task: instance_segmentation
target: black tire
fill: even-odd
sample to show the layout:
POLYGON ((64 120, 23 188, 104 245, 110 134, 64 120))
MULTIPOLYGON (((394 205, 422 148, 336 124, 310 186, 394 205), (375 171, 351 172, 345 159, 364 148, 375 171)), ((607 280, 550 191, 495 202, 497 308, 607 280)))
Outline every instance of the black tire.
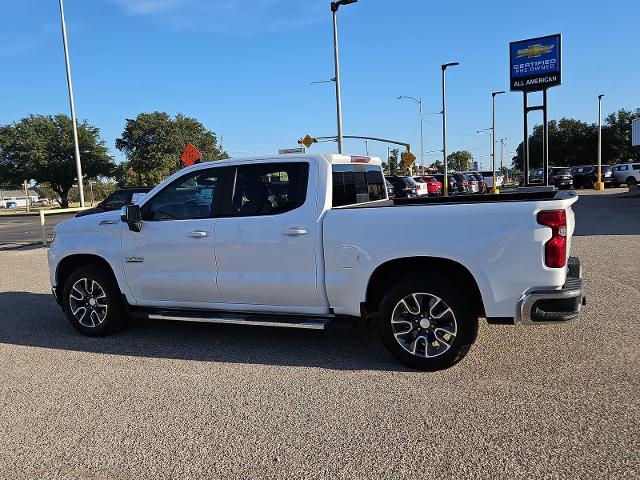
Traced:
POLYGON ((636 185, 637 184, 637 180, 633 177, 629 177, 626 182, 628 186, 628 187, 632 187, 636 185))
MULTIPOLYGON (((401 280, 388 291, 382 300, 378 314, 379 329, 383 342, 393 355, 406 365, 420 370, 433 371, 449 368, 464 358, 477 337, 478 327, 478 315, 474 315, 469 299, 464 297, 464 292, 452 279, 440 277, 435 280, 416 275, 401 280), (392 319, 397 307, 402 311, 401 300, 416 294, 420 303, 427 307, 421 315, 426 315, 425 329, 415 318, 392 323, 392 319), (449 348, 432 356, 427 356, 427 337, 431 348, 440 341, 453 339, 449 344, 449 348), (437 322, 451 322, 451 314, 453 315, 455 338, 443 336, 443 328, 451 328, 437 322), (450 314, 431 317, 436 308, 450 307, 450 314), (412 326, 413 330, 405 336, 397 330, 399 324, 412 326), (415 335, 414 354, 406 349, 407 345, 415 335), (438 298, 444 303, 428 303, 434 301, 434 297, 438 298)), ((410 318, 416 315, 407 313, 410 318)))
POLYGON ((79 267, 73 271, 64 284, 62 301, 64 310, 72 326, 77 330, 87 336, 102 336, 122 329, 126 324, 127 317, 120 291, 111 273, 96 265, 87 265, 79 267), (95 315, 91 312, 95 311, 95 315))

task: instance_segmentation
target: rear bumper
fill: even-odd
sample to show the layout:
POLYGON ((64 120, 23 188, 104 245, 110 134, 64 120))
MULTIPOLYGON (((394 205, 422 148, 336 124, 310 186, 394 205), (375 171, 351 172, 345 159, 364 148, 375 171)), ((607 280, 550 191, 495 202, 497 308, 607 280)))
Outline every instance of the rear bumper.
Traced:
POLYGON ((580 260, 576 257, 570 257, 568 263, 568 272, 565 285, 559 289, 533 288, 526 292, 519 301, 517 307, 516 323, 528 325, 534 325, 566 322, 578 317, 582 306, 586 302, 583 292, 580 260))

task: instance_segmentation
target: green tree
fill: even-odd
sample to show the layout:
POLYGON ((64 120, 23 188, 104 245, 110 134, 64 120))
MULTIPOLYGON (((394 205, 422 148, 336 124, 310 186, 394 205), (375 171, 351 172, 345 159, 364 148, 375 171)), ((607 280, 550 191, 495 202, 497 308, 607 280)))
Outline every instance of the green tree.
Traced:
POLYGON ((635 112, 623 109, 610 114, 606 117, 602 131, 602 160, 604 164, 625 163, 630 160, 635 161, 640 161, 640 147, 631 147, 631 128, 632 120, 636 118, 640 118, 640 108, 636 108, 635 112))
MULTIPOLYGON (((56 116, 30 115, 13 124, 0 127, 0 181, 19 185, 24 179, 33 180, 38 184, 47 183, 59 198, 60 205, 64 208, 69 205, 69 193, 76 180, 75 150, 72 131, 72 123, 70 117, 61 114, 56 116)), ((105 143, 100 137, 99 129, 84 121, 78 125, 78 138, 82 164, 83 176, 87 178, 110 177, 115 173, 115 163, 109 155, 105 143)))
POLYGON ((217 143, 217 138, 214 132, 208 130, 198 120, 179 114, 173 119, 165 112, 140 113, 135 119, 127 119, 125 128, 121 137, 116 140, 116 148, 125 154, 128 160, 120 166, 118 173, 119 184, 155 185, 180 168, 180 155, 187 143, 193 144, 203 155, 203 161, 210 161, 229 158, 217 143))
MULTIPOLYGON (((596 124, 568 118, 562 118, 558 120, 549 121, 549 165, 554 166, 571 166, 596 164, 597 160, 597 136, 598 132, 596 124)), ((603 124, 602 133, 602 164, 614 164, 628 161, 629 159, 640 160, 640 149, 636 147, 631 147, 631 119, 640 117, 640 108, 633 112, 622 109, 607 116, 603 124)), ((531 169, 542 167, 542 125, 536 125, 529 137, 529 161, 531 169)), ((519 169, 523 169, 523 146, 521 142, 512 161, 513 166, 519 169)))
POLYGON ((399 154, 399 149, 392 149, 389 154, 388 161, 382 163, 383 170, 386 174, 393 175, 399 175, 401 171, 400 165, 399 154))
POLYGON ((470 151, 456 151, 452 153, 447 156, 448 169, 456 171, 463 171, 470 170, 473 160, 473 156, 470 151))

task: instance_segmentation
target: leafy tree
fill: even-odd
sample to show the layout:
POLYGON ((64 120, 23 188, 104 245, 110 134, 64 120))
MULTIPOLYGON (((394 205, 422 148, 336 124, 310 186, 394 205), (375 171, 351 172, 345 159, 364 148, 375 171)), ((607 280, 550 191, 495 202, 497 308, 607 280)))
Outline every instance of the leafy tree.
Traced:
POLYGON ((458 171, 465 171, 470 169, 473 160, 473 156, 470 151, 456 151, 452 153, 447 156, 448 169, 458 171))
MULTIPOLYGON (((0 180, 7 183, 20 184, 24 179, 33 180, 40 184, 47 183, 59 198, 59 202, 62 207, 67 207, 69 203, 69 192, 76 181, 75 149, 73 139, 71 118, 62 114, 53 116, 31 115, 12 124, 0 127, 0 180)), ((100 138, 99 129, 84 121, 78 125, 78 138, 82 164, 83 176, 87 178, 109 177, 114 174, 115 164, 109 154, 104 141, 100 138)))
POLYGON ((630 160, 636 161, 640 161, 640 147, 631 147, 631 128, 632 120, 636 118, 640 118, 640 108, 636 108, 635 112, 622 109, 607 116, 602 131, 602 160, 604 164, 625 163, 630 160))
POLYGON ((118 173, 118 181, 122 184, 155 185, 180 168, 180 155, 186 144, 191 142, 203 155, 203 161, 209 161, 223 159, 229 157, 218 144, 215 133, 206 129, 203 124, 195 119, 179 114, 173 119, 165 112, 140 113, 135 119, 127 119, 125 128, 121 137, 116 140, 116 148, 125 154, 128 160, 120 166, 118 173))
POLYGON ((399 149, 391 149, 389 155, 387 162, 383 162, 382 166, 385 173, 391 175, 399 175, 401 171, 400 165, 399 154, 399 149))
MULTIPOLYGON (((597 137, 598 133, 597 124, 573 119, 563 118, 559 120, 553 120, 549 122, 549 162, 551 166, 571 166, 596 164, 597 160, 597 137)), ((628 161, 629 159, 640 160, 640 149, 631 146, 631 119, 640 117, 640 108, 633 112, 622 109, 607 116, 603 124, 602 133, 602 164, 614 164, 628 161)), ((529 137, 529 160, 531 169, 542 167, 542 125, 536 125, 532 133, 529 137)), ((523 169, 523 143, 520 144, 512 161, 513 166, 519 169, 523 169)))
POLYGON ((444 172, 444 166, 442 161, 441 160, 437 160, 433 162, 430 167, 438 171, 439 172, 444 172))

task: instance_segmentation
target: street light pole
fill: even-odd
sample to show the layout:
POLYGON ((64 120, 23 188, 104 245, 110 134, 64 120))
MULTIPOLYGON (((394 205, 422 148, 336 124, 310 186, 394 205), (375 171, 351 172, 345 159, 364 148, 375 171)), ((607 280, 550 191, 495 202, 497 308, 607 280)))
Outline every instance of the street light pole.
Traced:
POLYGON ((67 33, 64 13, 63 0, 59 0, 62 30, 63 44, 65 56, 67 80, 72 124, 75 153, 76 171, 77 175, 80 201, 80 206, 85 207, 82 170, 80 155, 77 128, 77 124, 74 100, 73 91, 71 71, 67 39, 67 33))
POLYGON ((497 91, 492 93, 492 127, 491 150, 492 164, 493 176, 493 180, 491 194, 499 194, 499 189, 497 186, 496 177, 496 173, 495 150, 496 152, 495 144, 496 140, 495 133, 495 98, 497 95, 504 94, 506 91, 497 91))
POLYGON ((448 167, 447 156, 446 133, 446 71, 447 67, 451 66, 455 66, 459 65, 459 62, 452 62, 441 65, 442 73, 442 114, 443 118, 442 123, 443 127, 443 149, 444 181, 443 192, 444 196, 448 196, 448 167))
POLYGON ((339 61, 338 35, 337 26, 337 12, 340 6, 358 2, 358 0, 341 0, 337 1, 331 2, 331 9, 333 20, 334 59, 334 63, 335 73, 334 77, 336 93, 337 126, 337 134, 338 150, 339 154, 343 154, 343 140, 342 117, 341 92, 339 61))
POLYGON ((423 101, 422 97, 417 98, 410 96, 401 96, 397 97, 398 100, 405 99, 409 99, 415 101, 419 106, 420 133, 420 164, 423 169, 424 167, 424 132, 423 128, 424 124, 423 117, 424 117, 423 108, 423 101))
POLYGON ((601 129, 602 125, 602 107, 602 98, 605 94, 599 94, 598 97, 598 160, 597 181, 594 187, 595 190, 605 190, 604 182, 603 184, 602 179, 602 160, 601 155, 602 137, 602 133, 601 129))

